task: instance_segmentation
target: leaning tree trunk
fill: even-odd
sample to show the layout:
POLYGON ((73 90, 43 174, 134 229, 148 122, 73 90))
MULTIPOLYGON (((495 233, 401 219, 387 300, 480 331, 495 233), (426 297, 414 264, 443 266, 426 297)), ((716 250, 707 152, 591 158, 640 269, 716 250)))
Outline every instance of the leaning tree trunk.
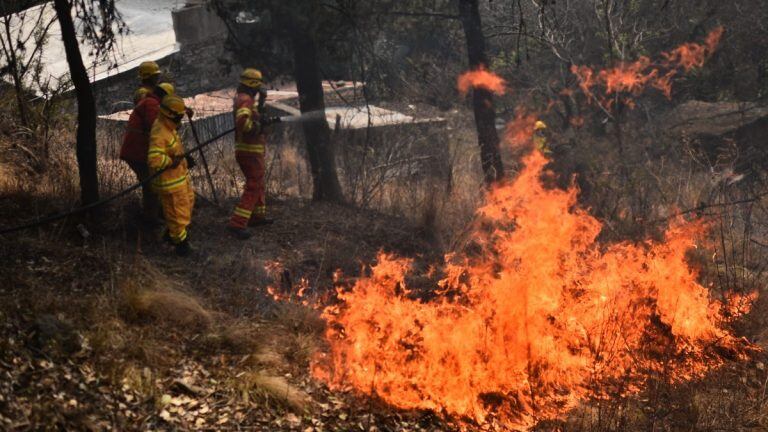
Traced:
POLYGON ((54 6, 61 29, 63 42, 73 84, 75 88, 78 106, 76 155, 78 164, 82 203, 89 204, 99 200, 96 142, 96 117, 95 100, 81 55, 78 44, 77 36, 71 13, 72 4, 67 0, 54 0, 54 6))
MULTIPOLYGON (((492 92, 483 88, 474 88, 473 93, 473 106, 481 158, 481 162, 486 184, 490 185, 504 178, 504 170, 500 154, 500 141, 496 129, 494 100, 492 92)), ((482 66, 487 66, 487 60, 485 52, 485 43, 478 3, 479 0, 458 0, 458 6, 459 14, 466 38, 470 69, 474 70, 482 66)))
POLYGON ((297 89, 299 95, 300 109, 302 113, 312 113, 313 119, 303 123, 303 130, 313 178, 313 199, 319 201, 343 202, 343 196, 337 175, 336 166, 330 135, 330 129, 325 118, 324 96, 319 65, 317 59, 317 52, 314 38, 304 29, 296 28, 292 36, 292 40, 294 52, 295 74, 297 89))

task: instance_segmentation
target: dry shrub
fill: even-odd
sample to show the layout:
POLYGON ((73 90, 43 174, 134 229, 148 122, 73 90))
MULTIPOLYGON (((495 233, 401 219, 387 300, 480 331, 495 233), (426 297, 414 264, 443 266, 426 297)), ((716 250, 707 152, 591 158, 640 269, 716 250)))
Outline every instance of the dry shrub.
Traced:
POLYGON ((283 377, 268 375, 263 372, 246 372, 233 380, 231 387, 237 391, 245 399, 253 397, 263 400, 266 402, 272 402, 289 409, 300 412, 305 411, 310 399, 308 395, 301 390, 291 384, 283 377))
POLYGON ((261 334, 257 333, 253 327, 246 324, 233 323, 235 324, 224 325, 212 330, 201 338, 198 345, 201 350, 213 353, 226 352, 234 354, 248 354, 256 351, 261 341, 261 334))
POLYGON ((15 165, 4 163, 0 163, 0 194, 7 194, 20 189, 19 183, 22 175, 16 167, 15 165))
POLYGON ((284 343, 283 355, 288 362, 295 367, 306 370, 310 364, 310 359, 318 347, 318 336, 302 334, 297 334, 288 338, 284 343))
POLYGON ((182 329, 191 329, 197 331, 208 329, 212 321, 211 314, 201 306, 199 302, 189 294, 174 290, 153 291, 149 290, 140 290, 126 293, 126 304, 132 315, 140 320, 148 319, 166 324, 182 329))
POLYGON ((104 320, 98 320, 88 333, 88 339, 94 352, 101 356, 107 353, 121 351, 127 346, 128 342, 126 336, 126 330, 124 324, 118 320, 105 317, 104 320))
POLYGON ((294 303, 289 302, 287 303, 279 303, 276 308, 275 322, 298 334, 321 335, 325 328, 325 322, 317 311, 308 307, 294 303))
POLYGON ((122 303, 122 313, 128 319, 135 322, 144 322, 149 321, 161 323, 182 330, 190 330, 196 332, 201 332, 209 329, 213 321, 211 313, 202 306, 194 296, 176 289, 171 281, 148 264, 138 262, 131 271, 125 272, 130 276, 121 281, 122 303))
POLYGON ((263 348, 251 356, 252 364, 257 365, 261 365, 271 367, 281 367, 285 364, 284 357, 270 348, 263 348))
POLYGON ((148 368, 139 368, 130 364, 122 370, 122 376, 120 382, 128 388, 137 392, 145 398, 147 399, 156 398, 162 393, 156 384, 156 374, 148 368))

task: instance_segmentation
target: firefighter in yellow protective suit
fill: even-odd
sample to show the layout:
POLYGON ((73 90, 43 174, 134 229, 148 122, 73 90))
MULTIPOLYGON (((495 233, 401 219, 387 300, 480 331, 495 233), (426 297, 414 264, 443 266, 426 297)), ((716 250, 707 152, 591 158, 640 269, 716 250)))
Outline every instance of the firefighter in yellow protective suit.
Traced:
POLYGON ((184 148, 177 131, 186 112, 186 108, 183 99, 174 95, 164 96, 160 106, 159 114, 151 129, 148 153, 148 164, 152 174, 164 170, 152 183, 153 190, 157 193, 160 199, 168 232, 168 236, 176 248, 176 253, 181 256, 188 256, 192 251, 189 242, 187 228, 191 221, 192 210, 194 203, 194 193, 188 175, 188 163, 184 155, 184 148))
POLYGON ((546 133, 547 131, 547 126, 542 120, 537 120, 534 126, 533 141, 535 148, 544 154, 548 156, 552 154, 552 151, 550 147, 546 133))
POLYGON ((138 105, 138 103, 148 95, 151 94, 158 84, 161 73, 159 66, 155 61, 145 61, 140 64, 138 70, 138 74, 141 81, 141 86, 134 92, 133 99, 134 105, 138 105))

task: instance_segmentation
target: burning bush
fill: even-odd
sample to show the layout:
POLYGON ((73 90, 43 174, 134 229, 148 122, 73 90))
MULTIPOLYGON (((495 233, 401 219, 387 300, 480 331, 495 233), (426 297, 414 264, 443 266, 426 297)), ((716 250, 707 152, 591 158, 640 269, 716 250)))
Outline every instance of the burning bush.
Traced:
POLYGON ((558 417, 585 398, 629 394, 639 391, 646 379, 662 370, 673 370, 670 379, 677 382, 700 376, 723 362, 712 347, 727 348, 732 354, 741 352, 740 344, 724 329, 725 305, 709 297, 708 290, 697 282, 697 273, 686 262, 686 253, 705 230, 703 222, 677 220, 666 231, 664 242, 599 244, 595 241, 603 226, 599 221, 575 205, 577 190, 546 189, 539 179, 548 160, 537 151, 525 158, 525 168, 514 182, 492 190, 479 214, 484 226, 474 231, 474 240, 483 247, 482 255, 447 257, 439 291, 457 293, 428 303, 409 298, 406 280, 411 260, 381 254, 369 277, 359 279, 349 291, 338 293, 343 303, 326 309, 330 355, 315 365, 315 375, 334 385, 350 384, 360 391, 369 392, 398 407, 436 410, 482 422, 492 412, 511 426, 531 426, 535 419, 558 417))

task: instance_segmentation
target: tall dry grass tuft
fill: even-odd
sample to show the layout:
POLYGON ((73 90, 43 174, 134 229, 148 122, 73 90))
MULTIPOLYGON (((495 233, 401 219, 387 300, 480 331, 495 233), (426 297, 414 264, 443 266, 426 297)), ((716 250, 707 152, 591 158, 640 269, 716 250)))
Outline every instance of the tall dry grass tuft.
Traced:
POLYGON ((126 276, 118 284, 122 298, 120 310, 123 316, 131 322, 147 323, 159 323, 179 330, 199 332, 203 332, 209 329, 213 322, 212 313, 204 308, 194 296, 179 289, 178 284, 167 277, 148 264, 139 262, 129 271, 125 272, 126 276))
POLYGON ((291 384, 283 377, 272 375, 259 371, 248 371, 241 373, 229 383, 228 387, 234 390, 239 397, 247 402, 253 399, 260 401, 264 404, 270 404, 290 409, 297 412, 302 412, 307 411, 310 398, 306 393, 297 387, 291 384))

